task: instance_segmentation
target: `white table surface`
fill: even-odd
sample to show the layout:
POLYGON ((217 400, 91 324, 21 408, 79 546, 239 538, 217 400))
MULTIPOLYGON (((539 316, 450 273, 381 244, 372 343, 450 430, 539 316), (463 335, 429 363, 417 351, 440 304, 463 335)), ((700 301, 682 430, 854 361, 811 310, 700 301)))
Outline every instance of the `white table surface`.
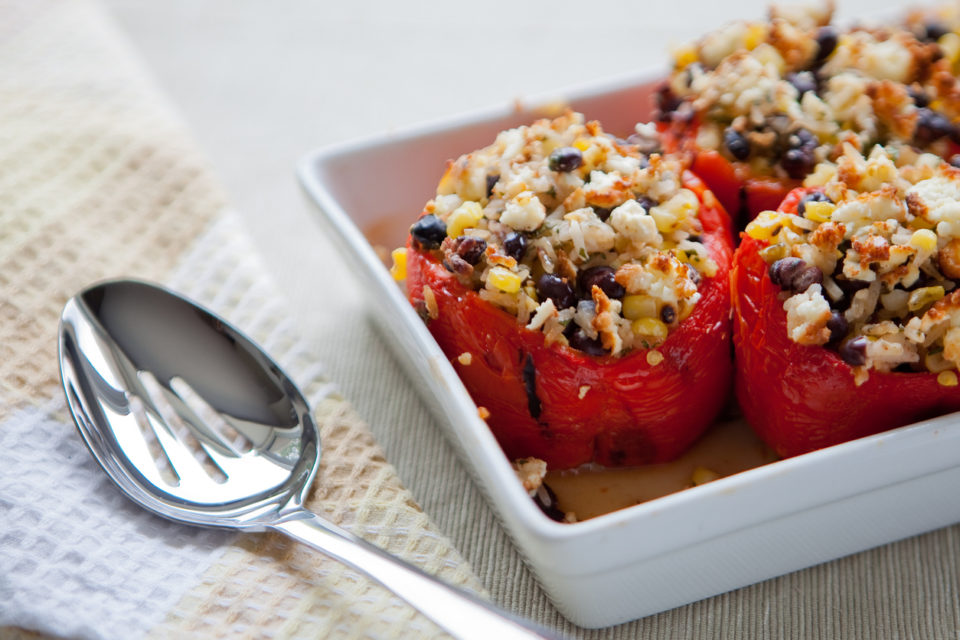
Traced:
MULTIPOLYGON (((425 461, 418 441, 443 439, 431 418, 420 406, 412 389, 400 399, 378 395, 381 377, 401 375, 368 325, 349 316, 363 308, 354 281, 332 251, 294 177, 294 166, 302 154, 313 148, 353 138, 367 136, 535 93, 542 93, 667 62, 669 48, 733 18, 764 16, 765 0, 652 2, 648 1, 528 2, 493 0, 481 3, 365 1, 357 2, 226 0, 143 2, 139 0, 105 0, 207 154, 248 225, 305 334, 319 343, 331 376, 368 422, 402 477, 427 512, 453 540, 502 605, 528 615, 543 609, 543 594, 527 595, 530 579, 516 555, 494 553, 502 535, 465 472, 441 492, 430 484, 437 470, 458 465, 453 453, 425 461), (393 419, 401 405, 410 418, 400 425, 393 419), (344 310, 343 316, 329 313, 332 304, 344 310)), ((901 6, 891 1, 839 0, 841 17, 874 15, 901 6)), ((667 638, 679 629, 676 616, 650 620, 667 638)), ((623 630, 594 635, 628 637, 623 630)), ((688 621, 681 627, 688 632, 701 624, 688 621)), ((811 608, 825 606, 824 601, 808 603, 811 608)), ((770 615, 748 610, 740 615, 770 615)), ((714 610, 710 615, 738 615, 714 610)))

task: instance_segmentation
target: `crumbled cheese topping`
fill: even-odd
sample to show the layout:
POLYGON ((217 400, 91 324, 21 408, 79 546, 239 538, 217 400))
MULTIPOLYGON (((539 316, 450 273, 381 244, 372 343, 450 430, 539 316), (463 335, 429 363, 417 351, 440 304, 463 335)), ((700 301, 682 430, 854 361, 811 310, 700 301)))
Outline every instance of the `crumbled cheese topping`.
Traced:
POLYGON ((524 489, 531 497, 535 496, 542 485, 547 471, 547 464, 544 460, 532 457, 515 460, 512 464, 514 470, 524 489))
POLYGON ((662 92, 659 119, 685 131, 694 125, 698 147, 718 150, 732 161, 745 162, 755 175, 801 179, 819 162, 834 159, 842 144, 849 143, 865 153, 876 144, 920 147, 944 155, 950 138, 958 133, 953 123, 960 120, 960 16, 948 23, 954 30, 936 41, 916 34, 921 27, 891 27, 880 29, 857 26, 843 30, 829 25, 833 4, 818 10, 782 7, 772 10, 769 23, 741 22, 727 25, 680 50, 673 72, 662 92))
POLYGON ((782 288, 789 338, 800 344, 829 346, 858 369, 857 381, 864 382, 868 370, 944 371, 960 367, 960 294, 954 279, 960 276, 960 170, 933 157, 875 147, 866 158, 848 143, 836 163, 823 163, 804 183, 814 190, 801 200, 803 210, 797 213, 765 212, 747 226, 746 234, 769 243, 761 253, 770 265, 770 277, 782 288))
MULTIPOLYGON (((717 267, 700 238, 699 199, 682 185, 682 164, 649 152, 651 129, 641 125, 628 142, 605 133, 597 122, 585 122, 581 114, 569 112, 560 117, 501 132, 492 145, 452 161, 418 223, 425 228, 419 233, 448 269, 485 300, 517 316, 520 325, 545 333, 548 343, 560 343, 598 356, 656 347, 691 313, 700 297, 698 282, 715 274, 717 267), (445 233, 444 237, 430 245, 432 236, 445 233)), ((416 223, 411 231, 415 244, 419 235, 416 223)))

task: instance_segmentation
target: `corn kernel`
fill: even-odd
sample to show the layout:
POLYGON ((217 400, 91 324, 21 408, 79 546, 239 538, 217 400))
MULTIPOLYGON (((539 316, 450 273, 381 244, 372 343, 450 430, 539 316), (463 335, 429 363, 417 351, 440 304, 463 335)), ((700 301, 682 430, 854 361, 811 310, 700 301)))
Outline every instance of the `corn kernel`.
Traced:
POLYGON ((669 331, 667 325, 658 319, 654 318, 643 317, 633 321, 631 326, 634 334, 647 340, 650 347, 658 345, 666 339, 669 331))
POLYGON ((940 385, 945 386, 958 386, 958 379, 956 371, 949 370, 947 371, 943 371, 937 375, 937 381, 940 385))
POLYGON ((943 287, 938 285, 938 286, 925 287, 914 290, 910 295, 908 302, 908 310, 915 311, 935 302, 944 297, 945 291, 943 287))
POLYGON ((710 278, 714 277, 717 273, 718 267, 714 260, 708 257, 705 259, 700 261, 697 266, 698 272, 703 276, 710 278))
POLYGON ((469 366, 472 362, 472 354, 469 352, 464 352, 459 355, 457 359, 460 364, 465 366, 469 366))
POLYGON ((692 269, 707 277, 712 277, 716 274, 717 266, 715 262, 707 256, 702 256, 699 252, 692 250, 679 250, 674 252, 679 261, 685 265, 689 265, 687 269, 692 269))
POLYGON ((678 217, 661 206, 650 207, 649 214, 653 219, 659 232, 664 233, 668 233, 674 230, 678 223, 678 217))
POLYGON ((641 294, 626 295, 622 301, 621 315, 629 320, 635 320, 646 317, 650 318, 654 318, 658 315, 657 302, 653 297, 641 294))
POLYGON ((953 65, 957 63, 960 58, 960 37, 956 33, 950 32, 940 37, 937 42, 943 52, 946 59, 953 65))
POLYGON ((830 220, 832 214, 836 207, 833 203, 815 201, 805 203, 804 217, 815 222, 826 222, 830 220))
POLYGON ((771 240, 779 231, 783 226, 783 214, 773 211, 763 211, 747 225, 745 231, 748 236, 757 240, 771 240))
POLYGON ((937 247, 937 235, 932 231, 928 229, 919 229, 912 234, 910 241, 910 245, 919 250, 930 252, 936 251, 937 247))
POLYGON ((580 137, 574 141, 573 146, 582 152, 587 151, 590 147, 592 143, 589 138, 580 137))
POLYGON ((748 27, 748 29, 744 39, 744 47, 749 50, 753 49, 766 39, 767 33, 766 25, 761 24, 753 24, 748 27))
POLYGON ((655 349, 652 349, 647 352, 646 359, 647 363, 651 366, 655 366, 661 363, 664 359, 664 355, 659 351, 655 349))
POLYGON ((764 248, 759 251, 759 255, 766 263, 771 264, 776 261, 788 256, 788 247, 782 243, 778 243, 764 248))
POLYGON ((448 218, 447 223, 447 233, 448 237, 455 238, 461 236, 464 229, 474 227, 483 218, 483 210, 479 203, 472 201, 468 201, 463 203, 452 212, 448 218))
POLYGON ((401 281, 406 279, 407 252, 406 248, 395 248, 391 253, 393 263, 390 269, 391 276, 397 281, 401 281))
POLYGON ((522 283, 522 279, 519 275, 508 270, 502 267, 492 267, 488 273, 487 278, 488 283, 500 291, 507 293, 515 293, 519 291, 522 283))
POLYGON ((698 55, 697 50, 693 44, 686 44, 679 47, 673 52, 674 62, 676 67, 682 69, 698 61, 698 55))
POLYGON ((924 358, 924 365, 928 371, 935 372, 942 372, 955 367, 955 364, 945 359, 941 350, 936 352, 928 352, 924 358))
POLYGON ((692 483, 696 486, 718 479, 720 476, 717 472, 701 466, 699 466, 694 469, 691 478, 692 483))

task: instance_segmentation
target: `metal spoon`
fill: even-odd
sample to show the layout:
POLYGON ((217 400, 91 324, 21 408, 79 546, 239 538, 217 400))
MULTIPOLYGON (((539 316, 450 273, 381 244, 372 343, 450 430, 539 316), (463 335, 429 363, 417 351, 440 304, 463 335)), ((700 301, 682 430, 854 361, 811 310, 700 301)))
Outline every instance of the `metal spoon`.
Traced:
POLYGON ((119 488, 137 504, 165 518, 195 525, 232 528, 250 531, 279 530, 362 572, 385 586, 454 636, 465 638, 531 638, 555 636, 450 586, 328 522, 302 507, 320 461, 319 433, 303 395, 279 367, 250 340, 217 316, 162 288, 142 282, 117 281, 94 285, 70 299, 63 310, 59 330, 59 351, 62 382, 72 416, 91 453, 119 488))

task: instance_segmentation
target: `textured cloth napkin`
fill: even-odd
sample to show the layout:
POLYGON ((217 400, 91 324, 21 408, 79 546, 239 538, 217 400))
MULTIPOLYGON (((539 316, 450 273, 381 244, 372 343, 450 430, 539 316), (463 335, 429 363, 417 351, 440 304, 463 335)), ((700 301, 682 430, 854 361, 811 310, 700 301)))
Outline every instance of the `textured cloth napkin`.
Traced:
POLYGON ((303 388, 320 424, 324 460, 307 507, 447 581, 478 592, 483 588, 445 537, 441 536, 403 487, 364 424, 338 394, 284 313, 285 307, 204 160, 98 7, 86 2, 27 0, 0 4, 0 292, 0 638, 25 629, 56 636, 91 638, 166 637, 428 637, 445 634, 389 593, 336 562, 276 534, 236 534, 177 525, 148 514, 119 493, 89 455, 67 413, 58 377, 56 334, 59 313, 70 294, 98 279, 129 276, 159 281, 206 304, 256 339, 303 388))

